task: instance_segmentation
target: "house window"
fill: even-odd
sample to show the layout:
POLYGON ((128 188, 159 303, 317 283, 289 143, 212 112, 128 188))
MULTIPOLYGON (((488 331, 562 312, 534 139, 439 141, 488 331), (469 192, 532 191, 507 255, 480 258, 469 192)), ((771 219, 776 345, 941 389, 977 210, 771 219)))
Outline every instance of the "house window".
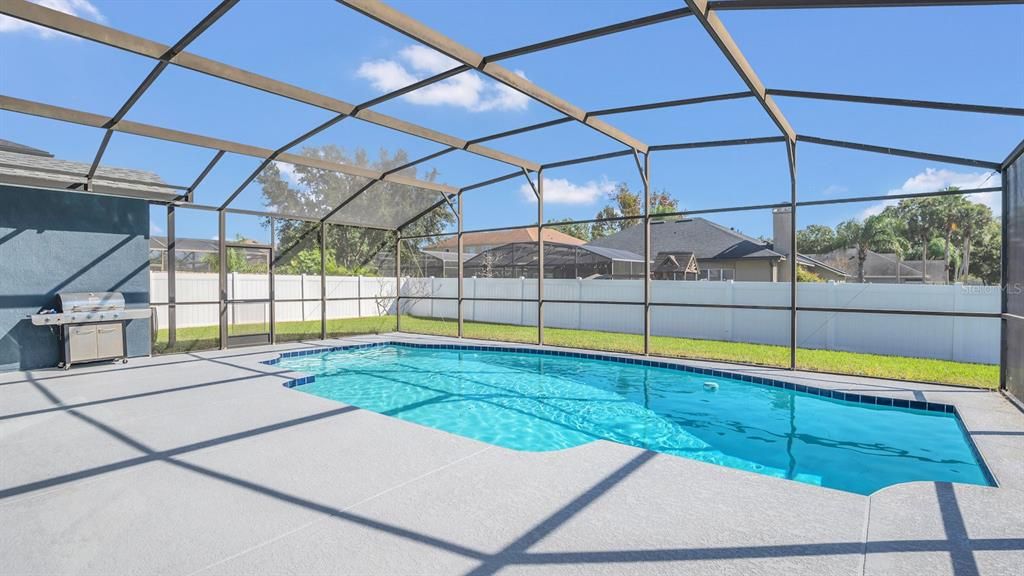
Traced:
POLYGON ((700 272, 700 280, 719 281, 723 281, 734 280, 735 271, 732 269, 702 269, 700 272))

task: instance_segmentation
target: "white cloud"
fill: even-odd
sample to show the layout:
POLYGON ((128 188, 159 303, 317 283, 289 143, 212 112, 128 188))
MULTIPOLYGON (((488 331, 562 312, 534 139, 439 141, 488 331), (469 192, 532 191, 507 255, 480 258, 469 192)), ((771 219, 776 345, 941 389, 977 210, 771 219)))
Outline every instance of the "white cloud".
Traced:
POLYGON ((275 161, 274 163, 284 178, 288 181, 294 184, 299 184, 299 176, 295 170, 295 166, 291 164, 275 161))
MULTIPOLYGON (((105 22, 105 18, 100 12, 97 7, 87 0, 31 0, 45 7, 72 15, 100 22, 105 22)), ((57 37, 64 34, 8 16, 0 16, 0 33, 18 32, 27 30, 33 32, 46 39, 57 37)))
MULTIPOLYGON (((600 198, 608 196, 614 192, 616 183, 603 178, 600 182, 589 181, 585 184, 581 185, 574 184, 566 179, 552 179, 544 178, 544 193, 545 203, 574 204, 591 204, 600 198)), ((536 202, 536 196, 529 184, 522 184, 519 191, 530 201, 536 202)))
MULTIPOLYGON (((525 110, 529 102, 528 97, 498 82, 483 79, 477 72, 469 71, 401 96, 408 102, 428 106, 450 105, 475 112, 492 111, 514 111, 525 110)), ((458 66, 458 62, 432 49, 417 44, 401 49, 395 59, 383 59, 364 62, 356 72, 358 77, 368 80, 375 89, 381 92, 390 92, 409 85, 421 79, 435 75, 458 66)), ((526 77, 522 71, 516 69, 517 76, 526 77)))
MULTIPOLYGON (((901 187, 889 191, 887 195, 893 195, 923 193, 939 191, 951 186, 955 186, 961 189, 969 189, 986 187, 999 187, 1001 182, 999 175, 991 172, 957 172, 947 169, 940 169, 928 168, 926 170, 906 180, 901 187)), ((967 200, 989 206, 997 216, 1000 212, 1001 206, 1000 193, 966 195, 967 200)), ((886 200, 864 210, 860 215, 861 219, 881 213, 888 206, 893 206, 897 204, 898 200, 886 200)))
POLYGON ((434 75, 453 68, 459 65, 457 61, 439 52, 421 45, 413 45, 402 49, 399 53, 400 57, 416 70, 434 75))
POLYGON ((848 187, 836 184, 831 184, 822 191, 822 195, 828 196, 833 195, 844 194, 848 191, 848 187))
POLYGON ((164 231, 161 227, 151 221, 149 231, 151 236, 154 235, 162 235, 164 231))

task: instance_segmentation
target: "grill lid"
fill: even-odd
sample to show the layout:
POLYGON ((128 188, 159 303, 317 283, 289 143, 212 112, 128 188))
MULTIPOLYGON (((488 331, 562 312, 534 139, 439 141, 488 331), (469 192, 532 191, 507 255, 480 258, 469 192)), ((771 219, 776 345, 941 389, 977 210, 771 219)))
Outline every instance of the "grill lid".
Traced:
POLYGON ((58 309, 62 312, 86 312, 110 310, 123 310, 125 306, 123 295, 118 292, 64 292, 57 295, 58 309))

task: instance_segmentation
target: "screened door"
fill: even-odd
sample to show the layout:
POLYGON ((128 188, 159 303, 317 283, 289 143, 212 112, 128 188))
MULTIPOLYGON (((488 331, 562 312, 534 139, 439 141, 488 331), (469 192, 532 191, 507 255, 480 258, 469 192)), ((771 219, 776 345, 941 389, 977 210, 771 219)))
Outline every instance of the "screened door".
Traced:
POLYGON ((244 244, 230 244, 226 246, 227 254, 227 330, 229 347, 268 344, 273 342, 273 281, 270 263, 272 259, 272 249, 268 246, 244 244))

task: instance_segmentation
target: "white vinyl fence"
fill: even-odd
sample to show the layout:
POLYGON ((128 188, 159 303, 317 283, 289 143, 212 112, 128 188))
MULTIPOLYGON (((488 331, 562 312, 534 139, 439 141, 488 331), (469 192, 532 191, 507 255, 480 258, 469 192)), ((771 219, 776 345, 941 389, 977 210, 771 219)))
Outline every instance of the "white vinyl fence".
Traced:
MULTIPOLYGON (((798 347, 910 356, 995 364, 999 361, 999 319, 987 318, 801 311, 798 316, 798 347)), ((802 307, 999 313, 1000 307, 999 287, 833 283, 799 283, 797 300, 802 307)), ((576 300, 605 303, 585 304, 545 303, 545 323, 548 327, 642 334, 642 306, 606 302, 642 302, 642 280, 595 280, 545 279, 545 300, 576 300)), ((652 309, 652 335, 783 345, 789 344, 789 310, 767 310, 661 306, 652 309)), ((652 281, 652 303, 721 304, 789 306, 790 290, 788 283, 652 281)), ((369 298, 361 301, 328 301, 328 319, 394 314, 394 278, 328 277, 327 298, 369 298)), ((456 301, 428 299, 432 297, 457 297, 457 278, 404 278, 402 285, 402 314, 453 319, 458 315, 456 301)), ((320 276, 275 276, 275 299, 313 299, 309 302, 277 302, 276 314, 278 322, 320 319, 320 276)), ((537 325, 536 302, 465 301, 465 320, 522 325, 537 325)), ((537 299, 537 284, 535 279, 465 278, 465 298, 537 299)), ((217 274, 177 273, 177 302, 217 301, 217 274)), ((230 274, 228 298, 266 298, 269 288, 266 275, 230 274)), ((217 305, 178 307, 178 327, 217 325, 217 305)), ((229 322, 265 322, 266 306, 229 306, 229 322)), ((166 301, 166 273, 151 273, 153 302, 166 301)), ((159 326, 166 327, 166 306, 158 306, 159 326)))

